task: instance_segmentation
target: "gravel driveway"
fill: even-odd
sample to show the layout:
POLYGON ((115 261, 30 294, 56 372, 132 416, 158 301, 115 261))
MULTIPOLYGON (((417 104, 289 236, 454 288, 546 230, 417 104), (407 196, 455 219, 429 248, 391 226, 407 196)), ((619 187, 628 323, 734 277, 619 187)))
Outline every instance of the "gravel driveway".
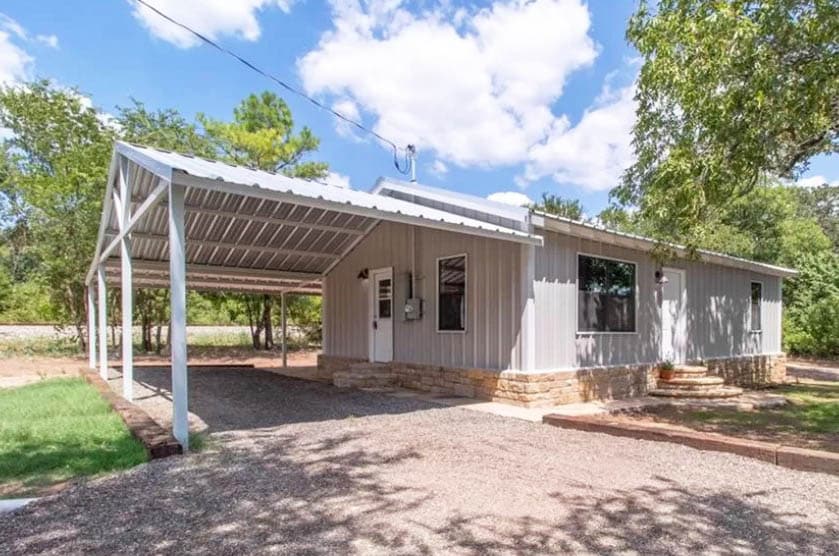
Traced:
MULTIPOLYGON (((205 452, 153 462, 123 473, 82 484, 0 519, 0 553, 158 553, 239 554, 255 552, 330 553, 421 553, 484 554, 534 552, 729 554, 823 554, 839 552, 839 477, 788 470, 733 455, 698 451, 684 447, 560 429, 476 412, 297 380, 260 371, 200 370, 191 374, 192 408, 213 433, 214 446, 205 452)), ((138 370, 138 381, 165 394, 168 384, 165 371, 138 370)), ((141 404, 161 403, 148 397, 141 404)))

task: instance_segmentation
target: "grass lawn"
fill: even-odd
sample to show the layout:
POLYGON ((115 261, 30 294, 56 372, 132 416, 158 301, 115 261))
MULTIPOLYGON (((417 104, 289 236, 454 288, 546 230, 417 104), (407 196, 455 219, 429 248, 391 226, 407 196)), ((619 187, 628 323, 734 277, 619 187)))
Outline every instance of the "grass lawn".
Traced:
POLYGON ((681 425, 697 430, 714 432, 801 447, 839 452, 839 382, 809 381, 775 388, 771 391, 785 396, 792 402, 784 408, 749 411, 740 411, 723 409, 691 410, 672 407, 658 408, 638 418, 681 425))
POLYGON ((0 498, 36 495, 50 491, 49 487, 76 477, 93 475, 131 467, 147 460, 144 448, 130 433, 120 418, 90 385, 80 378, 57 378, 22 387, 0 390, 0 498))

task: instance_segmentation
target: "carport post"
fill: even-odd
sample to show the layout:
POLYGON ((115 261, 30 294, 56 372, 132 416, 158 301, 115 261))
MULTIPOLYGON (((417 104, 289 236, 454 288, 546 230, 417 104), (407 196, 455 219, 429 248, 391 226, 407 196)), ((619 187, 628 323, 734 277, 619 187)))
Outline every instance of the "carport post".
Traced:
POLYGON ((281 296, 281 316, 282 338, 282 356, 283 368, 287 368, 287 316, 286 293, 282 291, 281 296))
MULTIPOLYGON (((132 278, 132 263, 131 240, 127 233, 122 236, 121 243, 121 287, 122 309, 122 377, 123 397, 129 401, 133 401, 133 301, 132 278)), ((132 190, 124 164, 121 164, 119 173, 120 181, 120 202, 122 206, 116 208, 122 212, 120 223, 121 231, 124 231, 131 217, 131 200, 132 190)))
POLYGON ((184 222, 185 202, 185 187, 180 185, 170 184, 169 199, 169 225, 171 316, 170 328, 171 342, 171 371, 173 410, 173 435, 183 447, 184 451, 188 450, 188 390, 186 320, 186 263, 184 222))
POLYGON ((104 266, 100 264, 97 268, 98 311, 99 355, 99 361, 100 375, 104 380, 108 380, 108 364, 107 341, 107 295, 104 266))
POLYGON ((88 283, 86 291, 87 303, 88 331, 89 368, 94 369, 96 368, 96 317, 95 312, 96 310, 93 285, 88 283))

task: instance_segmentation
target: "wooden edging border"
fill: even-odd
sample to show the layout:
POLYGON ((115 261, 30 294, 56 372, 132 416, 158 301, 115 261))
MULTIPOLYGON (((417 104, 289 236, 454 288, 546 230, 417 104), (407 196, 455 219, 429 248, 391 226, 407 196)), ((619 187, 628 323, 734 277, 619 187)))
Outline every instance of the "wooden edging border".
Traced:
POLYGON ((807 449, 760 441, 749 440, 720 434, 684 430, 666 425, 639 423, 626 423, 599 416, 567 416, 555 414, 550 414, 543 417, 543 422, 554 426, 591 432, 596 432, 638 439, 676 443, 703 450, 726 452, 756 459, 791 469, 827 473, 839 475, 839 453, 807 449))
POLYGON ((122 419, 134 437, 138 439, 144 446, 150 459, 159 459, 183 453, 182 447, 175 438, 155 421, 144 411, 134 404, 126 400, 113 391, 110 387, 98 374, 82 367, 78 372, 88 383, 92 385, 122 419))

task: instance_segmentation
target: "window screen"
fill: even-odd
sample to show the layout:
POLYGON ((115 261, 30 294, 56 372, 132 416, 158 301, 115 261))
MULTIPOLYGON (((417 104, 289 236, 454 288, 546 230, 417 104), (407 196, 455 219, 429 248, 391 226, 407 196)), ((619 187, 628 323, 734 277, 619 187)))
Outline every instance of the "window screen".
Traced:
POLYGON ((578 330, 582 332, 635 332, 635 264, 583 255, 578 256, 578 330))
POLYGON ((438 280, 438 331, 465 331, 466 311, 466 257, 462 255, 438 260, 437 276, 438 280))
POLYGON ((761 330, 761 311, 762 289, 762 284, 759 282, 751 282, 751 330, 756 331, 761 330))

